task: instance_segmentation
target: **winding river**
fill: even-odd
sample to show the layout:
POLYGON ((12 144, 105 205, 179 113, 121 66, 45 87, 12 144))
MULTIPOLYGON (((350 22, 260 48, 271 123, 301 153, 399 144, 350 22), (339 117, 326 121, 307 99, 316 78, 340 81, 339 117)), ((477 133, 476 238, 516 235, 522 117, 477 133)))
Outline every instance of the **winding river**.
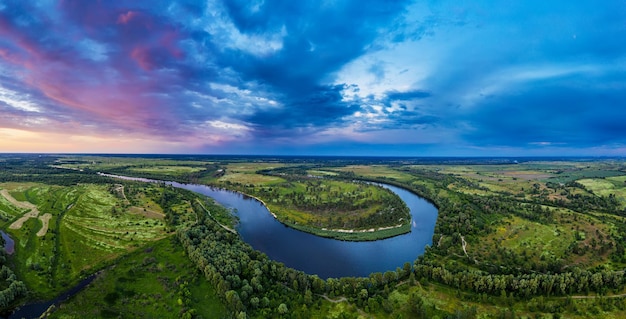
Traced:
MULTIPOLYGON (((366 242, 350 242, 320 237, 290 228, 276 220, 262 203, 255 199, 233 191, 194 184, 183 184, 175 182, 164 182, 166 184, 196 192, 213 198, 222 205, 235 211, 240 220, 237 230, 243 239, 254 248, 265 253, 272 259, 283 263, 287 266, 311 274, 315 274, 322 278, 351 276, 355 277, 366 276, 374 272, 383 272, 401 267, 406 262, 412 262, 425 251, 425 245, 431 245, 438 211, 430 202, 404 189, 385 184, 377 184, 390 190, 399 196, 409 207, 412 217, 412 227, 410 233, 386 239, 366 242)), ((103 174, 101 175, 130 180, 148 182, 163 182, 146 179, 103 174)))

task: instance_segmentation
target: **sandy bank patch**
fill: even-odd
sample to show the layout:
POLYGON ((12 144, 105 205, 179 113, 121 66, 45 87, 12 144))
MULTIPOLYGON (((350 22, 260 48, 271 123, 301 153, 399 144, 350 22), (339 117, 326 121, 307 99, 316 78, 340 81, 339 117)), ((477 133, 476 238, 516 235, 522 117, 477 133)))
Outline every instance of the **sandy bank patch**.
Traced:
POLYGON ((39 217, 43 225, 41 229, 37 232, 37 236, 41 237, 45 235, 47 232, 49 226, 49 222, 52 217, 52 215, 48 213, 45 213, 45 214, 39 217))
POLYGON ((39 211, 35 209, 34 209, 21 217, 9 226, 10 229, 20 229, 27 220, 31 218, 35 218, 39 215, 39 211))
POLYGON ((364 233, 373 232, 391 229, 403 227, 403 223, 398 225, 386 227, 374 228, 358 230, 350 229, 332 229, 322 228, 322 230, 327 231, 337 232, 344 233, 364 233))
POLYGON ((12 204, 17 207, 24 209, 30 209, 30 211, 25 214, 9 226, 10 229, 20 229, 26 221, 30 218, 36 218, 39 214, 37 207, 33 204, 28 202, 24 202, 18 201, 10 195, 7 189, 0 190, 0 194, 8 200, 12 204))
POLYGON ((0 189, 0 194, 4 197, 12 204, 17 207, 24 209, 36 209, 35 205, 29 202, 21 202, 12 197, 7 189, 2 189, 1 191, 0 189))

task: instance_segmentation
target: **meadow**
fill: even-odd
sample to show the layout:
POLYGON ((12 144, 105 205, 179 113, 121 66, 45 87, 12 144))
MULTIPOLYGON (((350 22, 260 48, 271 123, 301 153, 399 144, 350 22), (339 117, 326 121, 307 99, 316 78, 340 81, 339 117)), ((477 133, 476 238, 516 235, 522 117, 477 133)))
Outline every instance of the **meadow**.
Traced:
POLYGON ((49 318, 116 318, 120 317, 149 318, 182 318, 193 317, 216 318, 227 318, 226 308, 221 302, 214 289, 201 275, 185 254, 180 244, 172 236, 148 244, 118 259, 113 267, 104 272, 81 293, 56 309, 49 318))
POLYGON ((39 184, 0 184, 16 200, 30 203, 38 209, 41 214, 49 214, 48 228, 44 235, 39 233, 44 226, 41 219, 31 217, 18 228, 8 227, 20 214, 13 214, 11 218, 3 223, 7 233, 16 241, 15 256, 18 274, 38 298, 49 298, 74 284, 87 274, 119 256, 148 242, 162 238, 167 235, 163 217, 149 218, 142 214, 132 211, 148 209, 140 206, 133 206, 115 190, 113 185, 80 185, 68 187, 39 184))

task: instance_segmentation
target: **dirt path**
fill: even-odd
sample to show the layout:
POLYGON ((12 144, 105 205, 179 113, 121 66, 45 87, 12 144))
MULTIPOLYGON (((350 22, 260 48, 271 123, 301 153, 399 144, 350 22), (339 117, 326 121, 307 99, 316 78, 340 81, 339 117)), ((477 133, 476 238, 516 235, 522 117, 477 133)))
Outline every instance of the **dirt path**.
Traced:
POLYGON ((46 234, 49 227, 49 222, 52 217, 52 215, 48 213, 43 214, 45 215, 39 216, 39 218, 43 225, 41 229, 38 231, 36 235, 40 237, 44 236, 46 234))
MULTIPOLYGON (((469 258, 470 258, 468 254, 466 249, 467 245, 467 243, 464 238, 465 237, 461 235, 462 243, 462 247, 466 257, 469 258)), ((477 265, 479 264, 478 260, 475 258, 473 258, 474 263, 477 265)))
POLYGON ((220 223, 212 216, 210 211, 204 206, 200 200, 196 199, 198 203, 209 215, 209 216, 223 228, 228 231, 232 233, 237 234, 237 233, 235 230, 228 227, 220 223))
POLYGON ((116 188, 115 187, 115 191, 120 192, 123 198, 127 201, 129 201, 128 200, 125 194, 124 187, 122 184, 115 184, 116 188))
MULTIPOLYGON (((568 296, 570 297, 568 298, 576 299, 588 299, 605 298, 609 298, 607 299, 613 298, 617 298, 626 297, 626 293, 622 293, 624 294, 613 295, 603 296, 592 296, 580 295, 568 296)), ((567 298, 569 297, 563 297, 563 298, 567 298)))
POLYGON ((8 200, 13 205, 23 209, 37 209, 37 207, 33 204, 29 202, 24 202, 18 201, 10 195, 9 191, 6 189, 2 189, 1 191, 0 189, 0 194, 8 200))
POLYGON ((29 209, 29 212, 25 213, 24 215, 14 222, 8 227, 11 229, 20 229, 27 220, 31 218, 35 218, 39 215, 39 211, 35 205, 29 202, 24 202, 18 201, 10 195, 10 193, 5 189, 0 190, 0 194, 7 199, 10 203, 19 208, 25 209, 29 209))
POLYGON ((465 237, 461 235, 462 245, 463 250, 466 256, 469 257, 467 253, 466 248, 467 244, 464 238, 465 237))
POLYGON ((32 211, 27 213, 14 222, 8 227, 11 229, 20 229, 27 220, 31 218, 35 218, 38 216, 39 212, 40 211, 34 210, 32 211))
POLYGON ((325 294, 321 295, 320 293, 319 297, 320 296, 326 300, 332 303, 348 302, 346 301, 348 301, 346 297, 341 297, 337 299, 331 299, 325 294))

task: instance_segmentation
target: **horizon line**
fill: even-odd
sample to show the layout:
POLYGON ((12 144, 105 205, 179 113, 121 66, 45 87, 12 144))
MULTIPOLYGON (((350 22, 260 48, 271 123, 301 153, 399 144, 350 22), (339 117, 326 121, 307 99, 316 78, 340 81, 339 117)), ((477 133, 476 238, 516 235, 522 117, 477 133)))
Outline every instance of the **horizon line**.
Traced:
POLYGON ((564 155, 560 156, 556 155, 515 156, 513 155, 339 155, 341 154, 333 155, 326 154, 324 155, 302 154, 233 154, 221 153, 217 154, 203 153, 104 153, 56 152, 0 152, 0 155, 18 155, 73 156, 135 156, 139 157, 146 156, 205 156, 228 157, 240 156, 245 157, 304 157, 327 158, 419 158, 423 159, 434 158, 465 158, 469 159, 482 158, 501 158, 505 159, 528 158, 541 158, 562 159, 573 158, 578 159, 583 158, 606 159, 625 159, 626 156, 612 155, 564 155))

